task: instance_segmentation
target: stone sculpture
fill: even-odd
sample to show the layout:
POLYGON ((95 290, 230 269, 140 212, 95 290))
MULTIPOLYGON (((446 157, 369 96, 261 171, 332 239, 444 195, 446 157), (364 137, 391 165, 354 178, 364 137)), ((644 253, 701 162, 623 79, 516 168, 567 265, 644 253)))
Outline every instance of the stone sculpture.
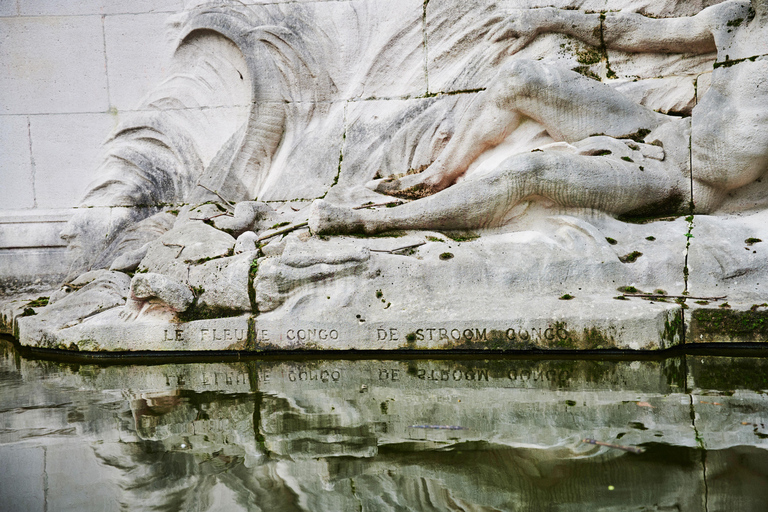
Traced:
POLYGON ((710 301, 734 291, 747 307, 768 293, 759 236, 768 203, 761 177, 768 166, 768 1, 712 1, 696 6, 680 1, 632 12, 628 1, 607 12, 565 0, 550 8, 516 1, 512 10, 492 3, 434 2, 412 8, 394 22, 370 1, 353 10, 344 2, 328 12, 300 3, 247 7, 233 1, 203 5, 176 20, 177 46, 168 78, 144 101, 144 107, 111 135, 102 170, 64 236, 75 254, 69 281, 36 316, 20 317, 24 303, 5 305, 23 343, 86 350, 332 348, 663 348, 679 342, 707 318, 684 312, 696 296, 710 301), (652 302, 615 301, 616 289, 652 291, 652 302), (671 221, 637 224, 636 220, 666 216, 671 221))
POLYGON ((517 60, 501 69, 487 90, 477 96, 457 124, 457 131, 438 158, 422 173, 378 183, 376 190, 407 198, 427 197, 452 185, 482 153, 502 142, 527 117, 540 122, 554 139, 567 143, 538 153, 515 154, 482 178, 463 182, 443 194, 386 211, 341 210, 319 201, 313 219, 314 231, 352 231, 375 232, 396 229, 474 229, 498 226, 506 221, 509 210, 527 197, 541 196, 564 206, 593 208, 615 214, 673 214, 686 211, 688 198, 699 213, 711 213, 729 192, 759 179, 768 167, 768 38, 768 2, 724 2, 685 19, 652 19, 636 14, 590 14, 546 8, 513 13, 498 29, 493 38, 515 38, 512 50, 520 49, 542 31, 563 32, 593 45, 633 52, 717 53, 711 85, 685 121, 659 114, 636 103, 607 85, 599 84, 578 73, 527 60, 517 60), (693 188, 687 198, 685 192, 689 180, 693 188))

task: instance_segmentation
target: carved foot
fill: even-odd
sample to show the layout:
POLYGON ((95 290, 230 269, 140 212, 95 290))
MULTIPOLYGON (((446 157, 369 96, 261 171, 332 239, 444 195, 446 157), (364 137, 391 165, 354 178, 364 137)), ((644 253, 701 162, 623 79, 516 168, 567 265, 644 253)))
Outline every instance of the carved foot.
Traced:
POLYGON ((390 178, 386 178, 382 180, 375 180, 368 183, 366 187, 383 194, 406 199, 419 199, 433 194, 446 187, 434 176, 426 175, 426 170, 424 173, 408 175, 396 179, 390 178))
POLYGON ((321 199, 317 199, 311 206, 308 224, 313 234, 340 234, 365 232, 365 226, 361 217, 361 213, 350 208, 333 205, 321 199))

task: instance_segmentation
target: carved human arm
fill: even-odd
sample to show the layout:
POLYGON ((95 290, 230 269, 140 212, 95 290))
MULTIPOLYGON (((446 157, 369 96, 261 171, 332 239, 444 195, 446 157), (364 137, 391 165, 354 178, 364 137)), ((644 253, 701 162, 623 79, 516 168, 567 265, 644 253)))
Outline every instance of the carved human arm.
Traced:
MULTIPOLYGON (((559 33, 569 35, 593 46, 633 52, 674 53, 707 53, 717 51, 712 31, 713 12, 720 10, 721 6, 713 6, 691 17, 668 18, 651 18, 635 13, 592 13, 548 7, 544 8, 515 10, 487 36, 493 41, 512 40, 508 52, 514 54, 522 49, 540 34, 549 33, 559 33)), ((737 5, 743 2, 732 2, 737 5)))

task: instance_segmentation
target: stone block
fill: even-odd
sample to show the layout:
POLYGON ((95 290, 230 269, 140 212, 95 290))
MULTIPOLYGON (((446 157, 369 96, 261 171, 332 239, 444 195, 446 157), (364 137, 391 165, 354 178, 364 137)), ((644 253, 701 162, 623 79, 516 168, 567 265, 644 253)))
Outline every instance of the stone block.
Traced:
POLYGON ((345 102, 317 103, 292 103, 288 107, 289 122, 295 122, 302 133, 283 141, 272 162, 272 170, 268 178, 261 187, 259 201, 306 199, 313 199, 324 195, 334 182, 338 174, 341 146, 343 138, 345 102), (297 172, 303 176, 301 180, 296 180, 297 172))
POLYGON ((0 3, 0 16, 16 16, 18 13, 18 0, 7 0, 4 2, 0 3))
POLYGON ((121 111, 138 108, 141 99, 159 83, 167 71, 168 63, 173 48, 167 36, 169 16, 166 12, 154 12, 149 14, 107 16, 104 20, 105 46, 107 55, 107 70, 111 106, 121 111))
POLYGON ((80 15, 137 13, 177 11, 183 7, 182 0, 138 0, 127 2, 120 0, 19 0, 19 14, 33 16, 60 15, 69 16, 80 15))
POLYGON ((62 17, 16 17, 0 19, 0 32, 5 34, 3 51, 0 55, 0 96, 5 99, 0 107, 1 114, 27 114, 81 112, 103 112, 109 108, 108 99, 102 21, 99 16, 66 16, 62 17))
POLYGON ((3 150, 0 154, 0 181, 2 185, 0 189, 0 209, 10 209, 31 208, 35 205, 34 188, 34 170, 32 166, 27 116, 1 116, 0 121, 0 146, 3 150))
POLYGON ((0 250, 0 295, 11 294, 29 291, 37 292, 51 289, 61 284, 69 271, 70 255, 66 248, 25 248, 0 250))
MULTIPOLYGON (((254 321, 255 349, 260 350, 419 350, 442 349, 509 350, 532 349, 536 350, 621 349, 664 349, 680 343, 682 334, 682 319, 679 306, 667 303, 647 304, 629 301, 617 301, 610 298, 585 300, 578 306, 571 301, 521 297, 497 306, 486 303, 454 320, 434 320, 435 315, 424 316, 401 309, 389 315, 386 310, 378 311, 373 307, 364 311, 349 307, 348 315, 356 319, 332 316, 328 311, 317 309, 315 314, 308 312, 300 316, 289 317, 270 312, 261 314, 254 321), (610 319, 604 316, 606 309, 611 311, 610 319)), ((446 311, 436 304, 433 311, 446 311)))
POLYGON ((116 123, 116 119, 112 114, 96 114, 43 115, 31 117, 32 152, 35 163, 35 186, 38 208, 64 208, 78 205, 84 194, 88 185, 95 177, 98 168, 102 144, 116 123))
POLYGON ((248 316, 242 316, 178 323, 152 321, 146 322, 125 322, 118 319, 122 308, 113 308, 78 325, 54 331, 45 331, 35 316, 19 318, 19 340, 23 345, 44 348, 69 347, 77 346, 81 351, 193 351, 228 350, 246 350, 248 340, 248 316))
POLYGON ((67 245, 59 235, 72 215, 72 210, 37 210, 5 211, 0 218, 0 249, 19 248, 62 248, 67 245))

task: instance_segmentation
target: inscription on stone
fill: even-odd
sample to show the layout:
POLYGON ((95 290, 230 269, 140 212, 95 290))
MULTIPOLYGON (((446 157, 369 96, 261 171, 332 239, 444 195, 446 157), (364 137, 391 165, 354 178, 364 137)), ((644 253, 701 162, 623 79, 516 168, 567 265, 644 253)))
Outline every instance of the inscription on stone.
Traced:
POLYGON ((286 339, 293 341, 307 342, 316 341, 335 340, 339 339, 339 332, 335 329, 288 329, 285 334, 286 339))
POLYGON ((437 381, 489 381, 489 375, 488 370, 440 369, 432 369, 428 370, 422 369, 418 369, 416 375, 420 380, 437 381))
MULTIPOLYGON (((494 336, 498 337, 497 333, 501 332, 506 340, 512 342, 545 342, 565 341, 570 339, 570 334, 565 323, 556 322, 545 326, 525 328, 526 327, 510 328, 499 331, 488 328, 453 328, 447 327, 419 328, 405 336, 405 340, 414 342, 425 341, 468 342, 490 342, 494 336)), ((379 327, 377 331, 377 341, 399 342, 403 339, 397 327, 379 327)))
MULTIPOLYGON (((228 341, 232 342, 245 340, 247 335, 246 329, 228 328, 200 328, 199 340, 203 342, 228 341)), ((168 342, 180 342, 187 341, 184 329, 177 328, 175 329, 164 329, 164 337, 163 341, 168 342)))

